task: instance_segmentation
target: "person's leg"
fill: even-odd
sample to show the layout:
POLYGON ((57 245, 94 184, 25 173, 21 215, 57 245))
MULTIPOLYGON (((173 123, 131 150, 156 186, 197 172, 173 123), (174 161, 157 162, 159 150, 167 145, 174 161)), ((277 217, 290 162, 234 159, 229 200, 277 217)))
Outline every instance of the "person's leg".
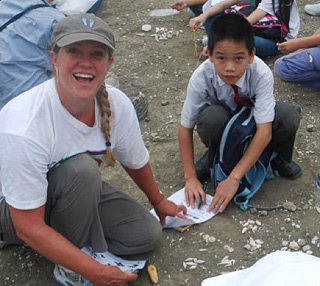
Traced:
POLYGON ((128 255, 144 253, 152 250, 158 245, 161 239, 162 232, 162 228, 158 220, 146 209, 134 201, 129 197, 127 195, 104 182, 103 185, 101 197, 101 201, 99 205, 99 212, 103 229, 108 246, 108 250, 117 255, 128 255))
POLYGON ((187 7, 192 11, 194 15, 193 17, 196 17, 203 13, 202 8, 203 5, 195 5, 187 7))
POLYGON ((296 134, 300 123, 301 115, 301 110, 299 106, 296 106, 289 103, 281 102, 277 102, 275 109, 275 118, 273 123, 272 134, 272 138, 269 146, 272 151, 277 153, 277 157, 271 162, 273 169, 278 171, 280 175, 292 179, 299 177, 302 174, 301 169, 297 164, 292 161, 292 159, 296 134))
POLYGON ((195 167, 197 175, 199 180, 202 181, 206 180, 210 175, 210 163, 212 162, 214 155, 219 147, 220 140, 224 129, 226 125, 232 116, 229 110, 223 106, 219 105, 212 105, 204 109, 200 114, 196 123, 197 125, 197 131, 201 140, 208 149, 208 151, 195 163, 195 167))
POLYGON ((255 36, 254 38, 255 42, 256 55, 261 58, 263 58, 269 56, 277 55, 279 52, 277 47, 276 42, 269 39, 267 39, 255 36))
POLYGON ((306 49, 277 59, 274 65, 274 70, 277 75, 283 80, 292 82, 296 82, 306 86, 315 88, 320 89, 320 46, 317 47, 306 49))

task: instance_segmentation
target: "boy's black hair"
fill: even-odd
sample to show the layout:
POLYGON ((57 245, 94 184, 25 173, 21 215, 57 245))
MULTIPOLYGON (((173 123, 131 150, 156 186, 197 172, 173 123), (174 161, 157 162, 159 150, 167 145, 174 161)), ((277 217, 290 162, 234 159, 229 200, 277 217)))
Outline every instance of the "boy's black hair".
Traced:
POLYGON ((208 37, 208 45, 209 53, 212 54, 214 47, 216 43, 222 40, 232 40, 239 43, 245 43, 247 49, 250 55, 253 53, 254 47, 254 36, 252 27, 248 21, 244 17, 234 14, 225 14, 216 19, 213 23, 210 30, 208 37))

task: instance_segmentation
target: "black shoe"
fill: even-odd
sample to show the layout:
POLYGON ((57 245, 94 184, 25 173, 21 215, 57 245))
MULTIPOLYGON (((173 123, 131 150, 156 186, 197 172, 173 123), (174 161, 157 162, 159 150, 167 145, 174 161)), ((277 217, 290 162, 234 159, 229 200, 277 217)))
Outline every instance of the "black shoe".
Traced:
POLYGON ((198 179, 201 183, 205 182, 210 176, 209 159, 209 153, 207 150, 204 155, 195 163, 195 168, 198 179))
POLYGON ((278 172, 280 176, 282 176, 289 179, 295 179, 301 176, 302 175, 302 171, 300 167, 294 162, 293 161, 289 162, 285 161, 284 159, 279 156, 278 156, 273 160, 271 162, 271 166, 273 170, 278 172))

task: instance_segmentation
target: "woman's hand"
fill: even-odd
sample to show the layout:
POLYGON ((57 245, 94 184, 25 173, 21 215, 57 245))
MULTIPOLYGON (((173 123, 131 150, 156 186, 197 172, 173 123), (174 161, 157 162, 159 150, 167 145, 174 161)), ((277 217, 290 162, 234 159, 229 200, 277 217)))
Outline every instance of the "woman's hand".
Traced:
POLYGON ((128 283, 131 282, 135 281, 138 277, 138 275, 134 273, 125 272, 121 271, 118 267, 114 266, 110 266, 102 265, 101 266, 98 272, 97 270, 98 275, 97 279, 94 281, 95 285, 100 286, 128 286, 128 283))
POLYGON ((289 39, 288 41, 280 43, 277 43, 277 47, 280 52, 284 54, 288 54, 296 51, 300 49, 300 40, 298 39, 289 39))
POLYGON ((160 202, 160 203, 155 206, 154 207, 155 211, 157 214, 160 220, 161 225, 165 225, 165 220, 166 216, 177 217, 181 219, 188 220, 190 220, 183 215, 187 213, 187 210, 185 206, 181 205, 177 205, 173 202, 165 198, 160 202))

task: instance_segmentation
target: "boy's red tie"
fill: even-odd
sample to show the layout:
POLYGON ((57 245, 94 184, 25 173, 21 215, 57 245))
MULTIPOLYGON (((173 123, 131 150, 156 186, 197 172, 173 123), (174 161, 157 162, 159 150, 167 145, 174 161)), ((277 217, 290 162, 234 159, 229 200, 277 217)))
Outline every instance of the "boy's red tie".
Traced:
POLYGON ((253 107, 253 103, 248 99, 241 99, 239 94, 237 85, 233 84, 231 86, 234 92, 234 100, 238 105, 243 106, 249 107, 253 107))

